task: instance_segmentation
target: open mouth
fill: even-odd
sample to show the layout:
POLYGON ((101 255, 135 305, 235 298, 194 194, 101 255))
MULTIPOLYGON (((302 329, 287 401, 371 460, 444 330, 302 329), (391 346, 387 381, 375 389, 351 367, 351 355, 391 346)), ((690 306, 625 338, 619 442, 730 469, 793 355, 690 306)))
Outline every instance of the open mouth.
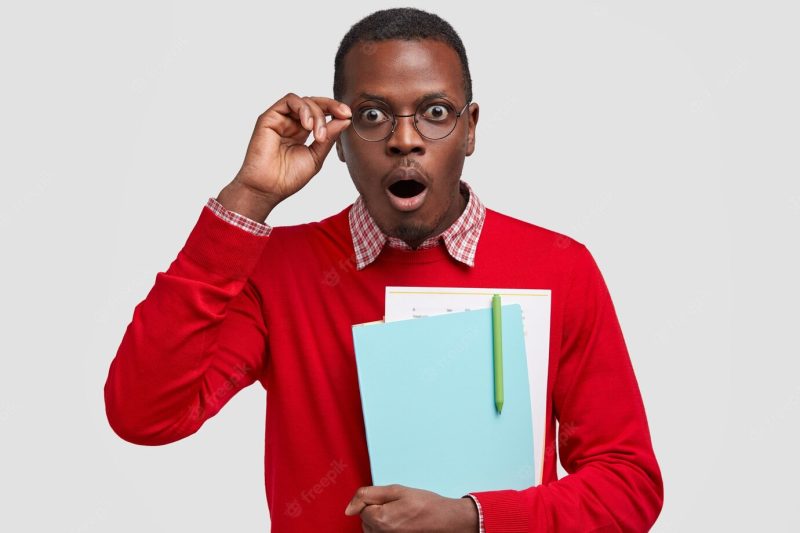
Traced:
POLYGON ((412 198, 420 194, 426 189, 425 185, 413 179, 408 179, 404 180, 401 180, 394 183, 388 188, 391 193, 396 196, 403 199, 412 198))
POLYGON ((412 178, 407 179, 402 179, 391 184, 385 189, 387 194, 388 200, 391 206, 398 211, 403 212, 409 212, 417 210, 424 204, 428 191, 427 186, 423 183, 412 178))

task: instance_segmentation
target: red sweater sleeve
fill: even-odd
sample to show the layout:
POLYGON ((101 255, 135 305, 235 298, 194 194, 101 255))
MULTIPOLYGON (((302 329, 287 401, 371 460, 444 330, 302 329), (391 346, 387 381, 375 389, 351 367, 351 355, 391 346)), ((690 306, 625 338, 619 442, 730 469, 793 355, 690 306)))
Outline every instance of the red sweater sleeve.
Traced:
POLYGON ((569 475, 557 481, 519 491, 509 490, 471 493, 479 500, 486 533, 520 531, 539 532, 648 531, 663 507, 663 486, 660 470, 653 452, 643 403, 615 310, 603 278, 592 256, 584 246, 573 241, 577 254, 565 301, 560 356, 552 397, 554 414, 559 420, 558 449, 562 465, 569 475))
POLYGON ((122 438, 135 444, 158 445, 176 441, 196 432, 207 419, 215 415, 236 392, 258 379, 265 379, 267 356, 267 328, 264 324, 258 296, 248 279, 269 237, 255 235, 224 221, 205 206, 196 224, 182 249, 166 271, 157 273, 154 285, 144 300, 135 307, 132 318, 110 367, 104 390, 107 418, 112 428, 122 438))

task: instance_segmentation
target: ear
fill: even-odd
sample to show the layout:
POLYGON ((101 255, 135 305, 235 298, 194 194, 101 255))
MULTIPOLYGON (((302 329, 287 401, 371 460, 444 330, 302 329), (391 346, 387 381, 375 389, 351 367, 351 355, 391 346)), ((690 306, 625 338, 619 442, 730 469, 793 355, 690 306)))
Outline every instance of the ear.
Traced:
POLYGON ((337 155, 339 159, 341 162, 345 162, 345 158, 343 148, 341 142, 341 135, 340 137, 336 139, 335 143, 337 155))
POLYGON ((470 156, 475 150, 475 140, 476 128, 479 116, 479 107, 478 103, 474 102, 469 105, 468 119, 468 133, 466 149, 466 156, 470 156))

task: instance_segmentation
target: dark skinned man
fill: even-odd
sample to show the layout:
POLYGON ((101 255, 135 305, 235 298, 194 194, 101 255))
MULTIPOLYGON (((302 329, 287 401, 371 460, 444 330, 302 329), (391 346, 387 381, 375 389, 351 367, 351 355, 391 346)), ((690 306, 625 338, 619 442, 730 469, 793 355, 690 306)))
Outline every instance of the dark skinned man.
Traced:
MULTIPOLYGON (((486 209, 461 176, 466 156, 473 154, 480 107, 472 99, 468 66, 460 39, 445 21, 424 11, 409 8, 377 11, 351 28, 338 53, 334 98, 287 94, 258 117, 241 169, 215 199, 210 199, 181 253, 138 307, 110 370, 105 392, 110 425, 126 440, 148 445, 169 443, 194 433, 240 389, 258 380, 268 392, 265 479, 273 531, 463 532, 492 531, 645 531, 652 525, 661 508, 663 489, 639 392, 609 293, 588 250, 572 238, 486 209), (544 453, 543 484, 523 490, 473 492, 461 498, 448 498, 413 486, 372 486, 350 332, 351 325, 381 319, 386 285, 548 288, 553 294, 548 385, 547 451, 557 447, 568 476, 558 481, 554 453, 544 453), (317 223, 273 228, 265 223, 273 209, 319 174, 334 144, 360 195, 355 204, 317 223), (556 438, 555 419, 562 425, 556 438)), ((514 174, 499 170, 492 180, 511 188, 525 170, 514 174)))

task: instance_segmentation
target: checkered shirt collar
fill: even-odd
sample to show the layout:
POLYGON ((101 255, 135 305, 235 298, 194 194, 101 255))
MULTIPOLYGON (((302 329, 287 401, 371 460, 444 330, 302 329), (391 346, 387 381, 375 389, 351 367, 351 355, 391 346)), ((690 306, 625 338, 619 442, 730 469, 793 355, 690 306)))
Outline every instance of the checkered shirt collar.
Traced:
MULTIPOLYGON (((474 266, 474 259, 478 242, 485 218, 486 209, 470 186, 463 179, 460 183, 460 190, 469 193, 467 206, 457 220, 446 230, 438 235, 426 239, 417 249, 431 248, 439 245, 440 240, 443 241, 448 253, 455 259, 469 266, 474 266)), ((386 243, 391 247, 409 250, 413 249, 401 239, 388 236, 381 231, 368 211, 362 197, 358 196, 349 212, 349 223, 353 241, 357 269, 361 270, 376 259, 386 243)))

